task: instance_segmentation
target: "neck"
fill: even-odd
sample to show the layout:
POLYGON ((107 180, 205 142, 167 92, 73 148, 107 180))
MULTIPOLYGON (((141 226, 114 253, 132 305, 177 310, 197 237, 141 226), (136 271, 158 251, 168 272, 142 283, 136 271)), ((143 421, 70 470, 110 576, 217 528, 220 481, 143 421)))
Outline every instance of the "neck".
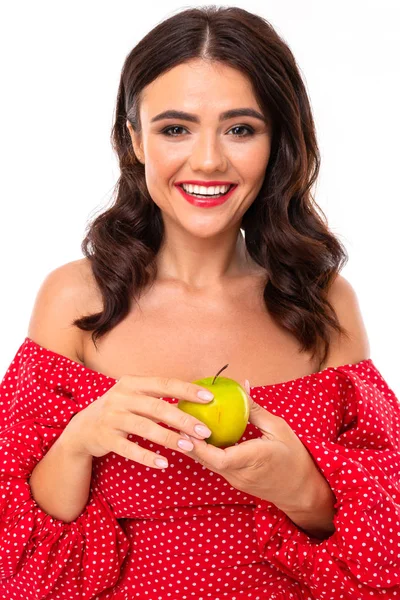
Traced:
POLYGON ((196 290, 219 287, 235 278, 253 274, 261 268, 250 259, 246 249, 244 236, 241 231, 234 231, 230 230, 217 237, 188 239, 187 235, 166 235, 162 246, 157 256, 157 279, 180 284, 189 290, 196 290))

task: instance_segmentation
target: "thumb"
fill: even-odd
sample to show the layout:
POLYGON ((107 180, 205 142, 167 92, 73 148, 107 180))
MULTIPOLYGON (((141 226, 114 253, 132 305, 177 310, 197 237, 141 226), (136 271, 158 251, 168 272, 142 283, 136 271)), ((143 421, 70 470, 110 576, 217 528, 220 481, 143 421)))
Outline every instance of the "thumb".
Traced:
POLYGON ((249 422, 254 425, 258 427, 268 439, 274 439, 276 436, 274 432, 276 421, 276 417, 271 413, 255 401, 250 395, 250 390, 249 383, 246 379, 245 383, 245 387, 248 394, 249 404, 250 409, 249 416, 249 422))

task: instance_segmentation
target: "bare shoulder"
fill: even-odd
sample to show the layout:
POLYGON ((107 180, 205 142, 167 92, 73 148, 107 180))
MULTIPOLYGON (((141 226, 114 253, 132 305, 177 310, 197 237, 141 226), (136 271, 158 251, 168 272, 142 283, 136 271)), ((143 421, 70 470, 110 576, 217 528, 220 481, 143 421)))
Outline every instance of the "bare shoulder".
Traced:
POLYGON ((346 278, 339 274, 334 281, 328 292, 328 299, 330 303, 335 311, 340 324, 347 332, 348 337, 334 333, 331 340, 330 349, 326 361, 320 368, 335 367, 347 364, 354 364, 366 359, 370 358, 370 346, 367 332, 357 294, 354 288, 346 278))
POLYGON ((39 287, 34 304, 28 328, 28 337, 43 347, 68 357, 83 364, 83 331, 73 324, 74 320, 88 314, 97 296, 90 265, 88 259, 84 258, 67 263, 56 268, 47 275, 39 287))

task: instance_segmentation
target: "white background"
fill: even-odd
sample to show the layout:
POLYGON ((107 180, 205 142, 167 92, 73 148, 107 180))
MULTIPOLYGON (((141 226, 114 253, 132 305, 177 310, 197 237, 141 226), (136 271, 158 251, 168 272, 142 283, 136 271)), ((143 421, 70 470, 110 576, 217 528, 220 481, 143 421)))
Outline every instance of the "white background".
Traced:
MULTIPOLYGON (((119 172, 110 140, 118 84, 123 61, 134 45, 156 24, 180 10, 191 6, 168 1, 145 3, 118 1, 80 1, 63 2, 29 1, 2 3, 0 44, 2 91, 0 97, 1 143, 1 311, 0 380, 25 337, 35 297, 44 277, 56 267, 82 257, 80 246, 89 219, 108 206, 119 172)), ((288 43, 295 56, 307 86, 315 119, 322 161, 316 199, 327 217, 330 227, 345 245, 351 259, 342 273, 356 289, 370 341, 372 359, 396 394, 400 394, 400 366, 397 282, 399 251, 398 218, 400 197, 398 180, 400 127, 399 59, 400 51, 398 0, 320 2, 316 0, 247 1, 232 3, 265 17, 288 43)))

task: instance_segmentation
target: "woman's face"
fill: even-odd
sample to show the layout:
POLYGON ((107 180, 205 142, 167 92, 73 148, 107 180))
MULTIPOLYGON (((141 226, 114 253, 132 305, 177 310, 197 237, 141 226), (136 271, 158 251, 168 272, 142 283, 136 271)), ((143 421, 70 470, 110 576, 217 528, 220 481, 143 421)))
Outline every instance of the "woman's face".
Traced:
POLYGON ((271 128, 269 123, 254 116, 234 116, 220 121, 220 114, 233 109, 251 109, 265 117, 253 93, 249 80, 235 69, 220 63, 216 64, 197 59, 175 67, 155 80, 144 89, 140 111, 142 133, 137 136, 127 120, 136 156, 145 164, 146 183, 151 197, 161 210, 164 222, 170 222, 196 236, 207 237, 233 227, 239 228, 243 215, 256 197, 262 185, 271 150, 271 128), (194 181, 224 181, 238 185, 226 203, 209 208, 197 207, 187 201, 176 186, 177 182, 194 181), (193 120, 186 118, 156 118, 167 110, 183 111, 193 116, 193 120))

